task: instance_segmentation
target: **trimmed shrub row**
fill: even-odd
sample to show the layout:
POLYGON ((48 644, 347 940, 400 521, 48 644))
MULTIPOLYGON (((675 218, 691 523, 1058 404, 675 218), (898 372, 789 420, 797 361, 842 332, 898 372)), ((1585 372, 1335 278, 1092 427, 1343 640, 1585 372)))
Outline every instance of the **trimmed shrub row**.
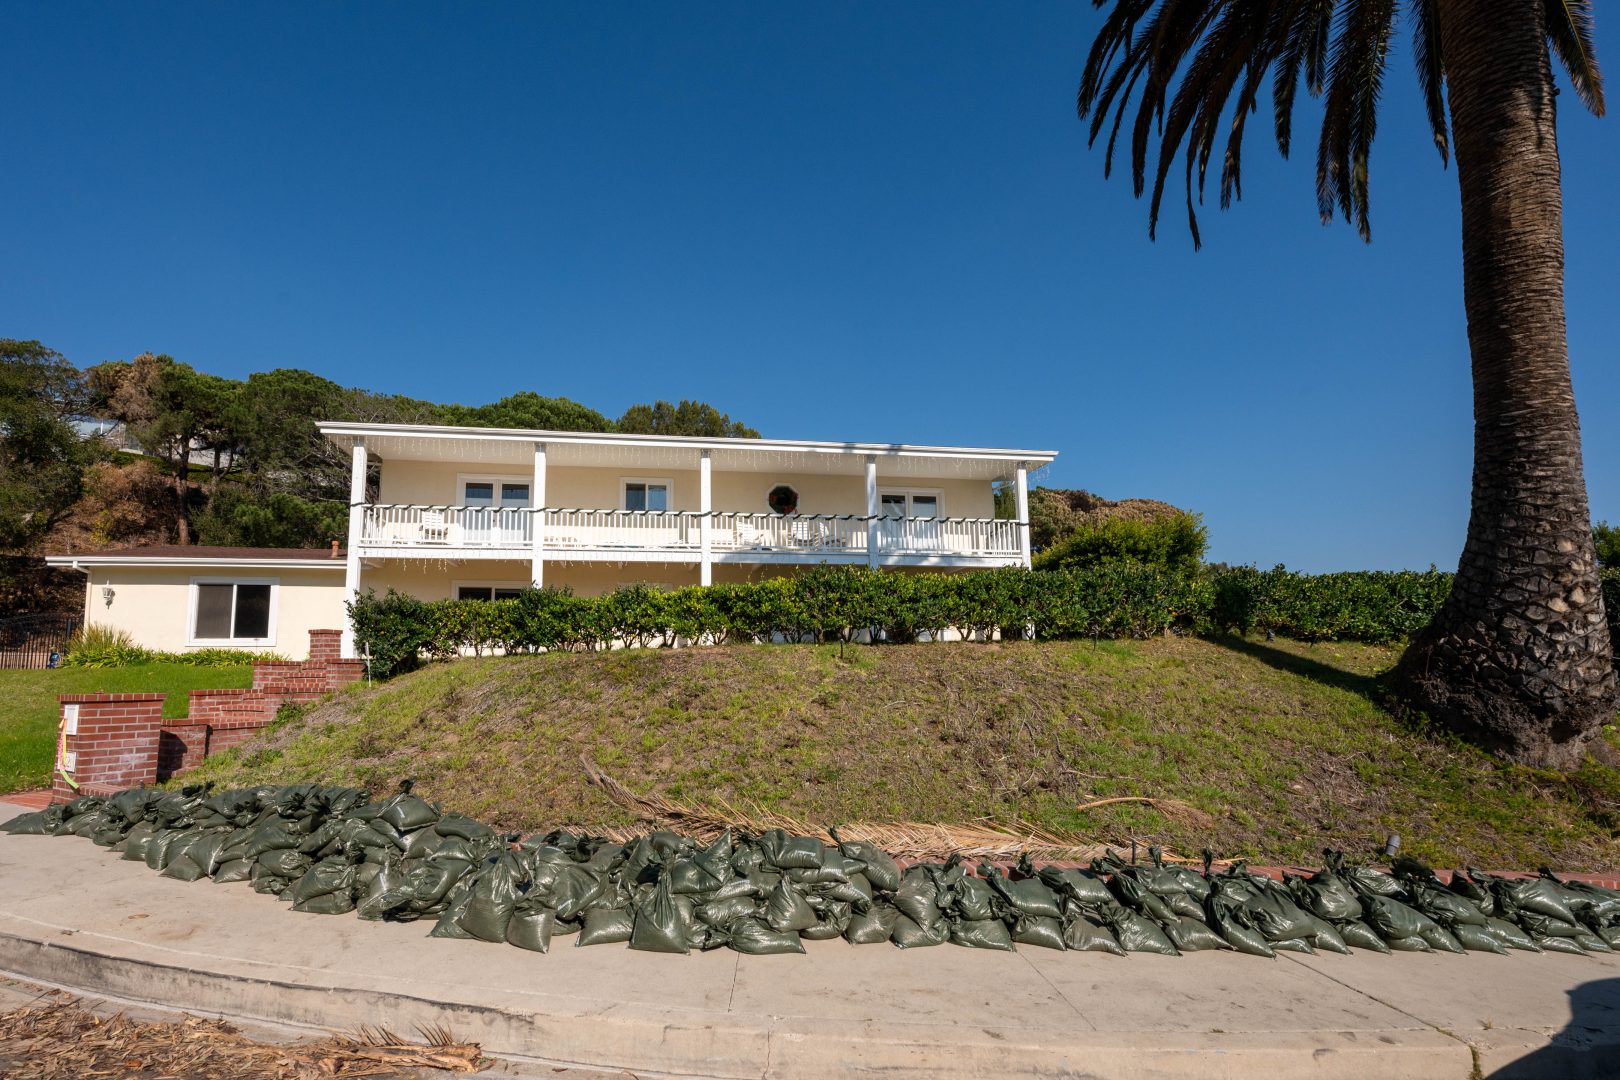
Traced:
MULTIPOLYGON (((1430 620, 1448 594, 1452 575, 1440 572, 1357 572, 1311 575, 1275 568, 1204 568, 1192 574, 1139 565, 1112 564, 1091 569, 1039 572, 1011 569, 956 574, 876 572, 865 568, 824 566, 752 584, 724 584, 667 591, 636 584, 596 598, 580 597, 563 588, 529 590, 512 599, 424 601, 396 593, 363 595, 350 611, 358 640, 369 650, 377 674, 390 674, 414 666, 420 656, 444 658, 465 652, 531 652, 546 649, 596 650, 616 645, 650 647, 684 642, 849 641, 857 639, 892 642, 937 640, 949 632, 968 638, 1141 638, 1165 632, 1267 632, 1303 641, 1348 640, 1375 643, 1401 642, 1430 620)), ((1620 572, 1620 567, 1602 573, 1611 636, 1620 642, 1620 572)))
POLYGON ((637 584, 591 599, 553 588, 530 590, 512 599, 423 601, 396 593, 363 596, 350 611, 358 639, 370 652, 376 672, 383 675, 413 666, 419 658, 494 651, 591 650, 617 645, 660 646, 681 642, 848 641, 858 638, 891 642, 936 640, 950 632, 966 638, 1141 638, 1165 632, 1268 631, 1303 640, 1399 641, 1423 625, 1445 598, 1451 576, 1437 572, 1304 575, 1283 569, 1206 569, 1186 574, 1143 565, 1113 564, 1088 569, 1039 572, 1009 569, 957 574, 877 572, 865 568, 824 566, 752 584, 727 584, 665 591, 637 584))

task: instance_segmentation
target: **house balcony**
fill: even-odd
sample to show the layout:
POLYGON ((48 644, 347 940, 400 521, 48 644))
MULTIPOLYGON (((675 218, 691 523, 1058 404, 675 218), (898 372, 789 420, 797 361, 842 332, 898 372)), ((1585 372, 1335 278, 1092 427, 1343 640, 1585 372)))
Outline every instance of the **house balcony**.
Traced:
POLYGON ((1008 519, 867 517, 862 515, 783 515, 753 513, 548 509, 382 504, 363 506, 358 547, 363 558, 519 559, 567 562, 702 562, 722 563, 787 564, 842 563, 896 566, 981 567, 1020 565, 1023 559, 1021 524, 1008 519), (540 544, 534 541, 538 522, 540 544))

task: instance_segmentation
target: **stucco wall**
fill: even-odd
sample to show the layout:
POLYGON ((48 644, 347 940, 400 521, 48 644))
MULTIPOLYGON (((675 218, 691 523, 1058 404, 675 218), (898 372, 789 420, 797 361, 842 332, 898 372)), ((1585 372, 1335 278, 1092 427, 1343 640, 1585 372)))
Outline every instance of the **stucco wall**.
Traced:
POLYGON ((188 567, 94 567, 87 575, 85 622, 126 630, 137 645, 177 653, 205 647, 188 644, 190 621, 190 582, 195 578, 222 579, 268 579, 278 584, 272 642, 256 646, 232 646, 299 659, 308 658, 310 629, 343 627, 344 621, 342 568, 320 570, 188 567), (110 605, 102 595, 104 585, 114 589, 110 605))
MULTIPOLYGON (((800 514, 865 514, 865 477, 819 473, 728 472, 717 469, 712 474, 712 505, 715 510, 767 514, 766 494, 776 483, 789 483, 800 493, 800 514)), ((553 508, 611 509, 620 507, 622 480, 628 478, 669 480, 672 485, 671 509, 694 512, 699 507, 698 470, 659 470, 650 472, 612 468, 548 467, 546 503, 553 508)), ((380 468, 379 503, 451 505, 461 502, 459 478, 495 476, 528 482, 533 473, 509 467, 482 471, 465 463, 385 461, 380 468)), ((879 488, 940 491, 943 516, 988 518, 994 515, 993 488, 989 480, 978 480, 887 477, 879 471, 879 488)))

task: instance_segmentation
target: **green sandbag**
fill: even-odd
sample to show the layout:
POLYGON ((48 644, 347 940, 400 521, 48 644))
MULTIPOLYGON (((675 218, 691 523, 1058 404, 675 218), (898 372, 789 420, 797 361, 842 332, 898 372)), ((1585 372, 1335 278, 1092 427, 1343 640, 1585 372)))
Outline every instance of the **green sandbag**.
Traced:
POLYGON ((1229 897, 1218 891, 1211 895, 1206 905, 1209 918, 1208 925, 1236 950, 1242 953, 1270 958, 1275 958, 1275 952, 1263 934, 1247 923, 1243 907, 1229 897))
POLYGON ((412 831, 404 837, 405 842, 402 850, 403 856, 407 859, 417 859, 424 858, 442 846, 446 838, 430 826, 412 831))
POLYGON ((184 882, 193 882, 208 876, 204 868, 200 866, 187 854, 183 853, 171 859, 160 876, 167 878, 184 882))
POLYGON ((292 887, 294 905, 303 903, 315 898, 341 892, 352 894, 355 885, 356 869, 354 864, 344 859, 335 859, 315 864, 292 887))
POLYGON ((820 868, 823 863, 826 846, 812 837, 788 836, 780 830, 773 830, 761 839, 762 843, 774 833, 781 834, 771 845, 767 845, 768 862, 779 870, 820 868))
POLYGON ((1585 955, 1585 951, 1576 939, 1561 937, 1541 937, 1534 940, 1543 951, 1565 953, 1579 955, 1585 955))
POLYGON ((1433 922, 1416 910, 1391 897, 1370 893, 1363 896, 1363 920, 1388 942, 1418 936, 1427 924, 1433 922))
POLYGON ((1031 945, 1058 950, 1066 949, 1063 926, 1060 919, 1041 916, 1019 915, 1011 927, 1011 936, 1014 943, 1031 945))
POLYGON ((737 895, 725 899, 710 901, 698 906, 695 911, 695 917, 700 921, 712 927, 725 927, 739 919, 753 917, 758 912, 759 904, 755 898, 745 895, 737 895))
POLYGON ((851 860, 847 860, 836 851, 827 851, 822 866, 810 868, 789 868, 784 870, 784 875, 791 881, 801 884, 821 884, 844 883, 848 881, 850 874, 860 872, 861 865, 851 860))
POLYGON ((1453 935, 1461 946, 1468 951, 1489 952, 1505 955, 1507 951, 1506 947, 1496 936, 1483 926, 1465 924, 1454 927, 1453 935))
POLYGON ((1344 943, 1353 948, 1379 952, 1385 954, 1390 953, 1390 948, 1372 928, 1360 920, 1348 920, 1337 923, 1335 927, 1344 943))
POLYGON ((1362 913, 1361 903, 1348 883, 1329 869, 1325 869, 1306 879, 1284 877, 1285 881, 1301 907, 1318 917, 1333 923, 1359 919, 1362 913))
POLYGON ((815 924, 800 931, 800 936, 806 940, 829 940, 842 936, 852 918, 852 906, 848 903, 832 900, 819 896, 811 896, 806 897, 817 917, 815 924))
POLYGON ((1615 951, 1604 939, 1588 931, 1583 931, 1568 939, 1575 941, 1584 950, 1590 953, 1609 953, 1615 951))
POLYGON ((1060 919, 1062 914, 1058 897, 1052 888, 1037 878, 1030 878, 1014 881, 998 868, 985 863, 978 869, 994 891, 1000 894, 1009 906, 1020 915, 1047 918, 1055 921, 1060 919))
MULTIPOLYGON (((1494 883, 1494 887, 1506 895, 1513 907, 1571 924, 1576 921, 1565 900, 1562 888, 1556 883, 1545 878, 1520 879, 1486 878, 1494 883)), ((1476 880, 1482 876, 1477 873, 1473 873, 1476 880)))
POLYGON ((377 816, 377 820, 385 821, 401 834, 409 833, 421 828, 435 824, 440 816, 440 812, 420 798, 410 793, 407 781, 402 783, 400 792, 384 801, 382 810, 377 816))
POLYGON ((1164 924, 1166 936, 1179 952, 1188 952, 1227 949, 1233 948, 1220 935, 1216 933, 1200 920, 1187 917, 1181 917, 1172 922, 1164 924))
POLYGON ((182 846, 191 839, 184 831, 174 830, 160 830, 153 835, 145 846, 145 861, 148 868, 157 871, 164 869, 172 858, 172 854, 177 846, 182 846))
POLYGON ((567 864, 569 865, 533 866, 532 871, 535 876, 535 890, 545 896, 560 920, 569 921, 576 919, 586 909, 603 897, 604 887, 603 881, 583 864, 567 864))
POLYGON ((596 908, 585 912, 583 926, 575 944, 581 946, 626 942, 630 940, 633 929, 633 915, 629 909, 596 908))
POLYGON ((1303 937, 1292 939, 1287 939, 1271 942, 1272 948, 1277 951, 1296 952, 1309 955, 1313 955, 1315 951, 1309 939, 1303 937))
POLYGON ((861 906, 865 906, 873 901, 876 895, 863 871, 850 874, 846 882, 824 885, 818 891, 829 898, 861 906))
POLYGON ((495 837, 495 832, 491 827, 459 813, 452 812, 442 815, 433 825, 433 830, 442 837, 457 837, 470 840, 478 840, 495 837))
POLYGON ((1542 951, 1531 935, 1515 924, 1499 918, 1489 917, 1484 928, 1508 948, 1537 952, 1542 951))
POLYGON ((1178 917, 1161 898, 1150 891, 1134 876, 1123 870, 1110 879, 1109 886, 1120 902, 1133 911, 1147 916, 1161 924, 1167 924, 1178 917))
POLYGON ((1387 946, 1393 952, 1433 952, 1431 945, 1419 934, 1414 934, 1408 937, 1384 939, 1387 946))
POLYGON ((889 903, 874 902, 866 911, 854 913, 844 932, 844 938, 852 944, 877 944, 891 940, 896 922, 901 913, 889 903))
POLYGON ((213 880, 217 883, 232 883, 248 880, 251 876, 254 865, 252 861, 244 859, 239 859, 219 864, 213 876, 213 880))
POLYGON ((875 845, 862 841, 843 841, 834 827, 828 831, 837 844, 839 852, 846 858, 863 864, 863 872, 874 889, 886 892, 895 892, 900 888, 902 872, 895 860, 875 845))
POLYGON ((949 940, 954 944, 966 947, 1007 951, 1014 951, 1014 945, 1006 925, 1001 919, 973 920, 959 919, 951 922, 949 940))
POLYGON ((904 915, 920 926, 931 926, 939 921, 943 913, 943 905, 950 901, 941 897, 936 876, 931 867, 915 865, 906 870, 900 887, 895 894, 894 905, 904 915))
POLYGON ((976 877, 964 876, 958 880, 950 891, 950 909, 959 919, 972 922, 987 921, 997 917, 996 894, 988 882, 976 877))
POLYGON ((891 941, 900 948, 910 948, 934 946, 942 944, 950 939, 950 926, 943 918, 927 926, 921 925, 905 914, 901 913, 897 915, 891 941))
POLYGON ((1064 928, 1064 944, 1070 951, 1089 952, 1103 952, 1124 957, 1126 953, 1108 928, 1085 915, 1076 912, 1068 915, 1064 928))
POLYGON ((473 939, 473 935, 460 926, 460 920, 471 898, 469 893, 465 893, 449 904, 439 916, 428 936, 436 938, 473 939))
POLYGON ((1160 927, 1142 915, 1116 906, 1112 912, 1105 912, 1105 918, 1121 947, 1128 952, 1142 952, 1173 956, 1179 954, 1175 946, 1160 927))
POLYGON ((474 937, 484 941, 499 942, 506 940, 508 923, 517 904, 522 886, 527 885, 527 871, 517 855, 509 852, 483 867, 472 884, 470 898, 460 922, 461 927, 474 937))
POLYGON ((1088 870, 1075 868, 1063 869, 1047 866, 1040 869, 1039 877, 1060 896, 1068 897, 1083 907, 1093 910, 1113 900, 1105 881, 1098 875, 1088 870))
POLYGON ((725 880, 713 873, 709 868, 694 860, 684 858, 676 860, 665 872, 670 879, 672 891, 679 895, 707 894, 718 888, 725 880))
POLYGON ((745 918, 737 921, 730 928, 726 942, 736 952, 752 955, 763 955, 806 952, 798 935, 790 932, 777 932, 757 918, 745 918))
POLYGON ((779 882, 766 899, 764 917, 771 929, 781 933, 802 931, 817 924, 817 916, 804 895, 784 879, 779 882))
POLYGON ((1314 932, 1315 920, 1295 904, 1285 888, 1272 883, 1257 889, 1253 900, 1246 906, 1253 925, 1272 943, 1306 939, 1314 932))
POLYGON ((1307 916, 1311 921, 1314 930, 1307 938, 1315 948, 1341 954, 1349 954, 1349 946, 1337 929, 1328 921, 1317 917, 1307 912, 1307 916))
POLYGON ((1571 938, 1584 931, 1576 922, 1559 919, 1526 909, 1518 912, 1517 922, 1533 937, 1539 940, 1543 938, 1571 938))
POLYGON ((1440 951, 1461 954, 1466 951, 1459 941, 1453 934, 1442 927, 1435 925, 1424 928, 1420 935, 1435 951, 1440 951))
POLYGON ((10 834, 23 835, 48 835, 53 833, 60 820, 60 814, 56 815, 54 819, 48 815, 47 811, 38 811, 19 815, 0 825, 0 830, 10 834))
POLYGON ((309 857, 291 849, 277 849, 263 853, 257 860, 258 865, 279 877, 292 881, 302 876, 312 865, 309 857))
POLYGON ((507 923, 506 940, 509 944, 531 951, 547 953, 555 924, 555 913, 549 909, 542 908, 534 911, 514 914, 507 923))
POLYGON ((668 877, 662 879, 634 909, 634 920, 628 947, 635 950, 669 953, 687 954, 690 950, 687 933, 688 927, 674 898, 668 877))
POLYGON ((147 848, 155 832, 155 828, 150 823, 142 822, 131 829, 126 835, 122 855, 122 859, 130 861, 145 861, 147 848))
POLYGON ((1613 949, 1620 950, 1620 924, 1597 928, 1592 931, 1613 949))
POLYGON ((1369 894, 1392 898, 1399 896, 1403 891, 1401 883, 1391 875, 1371 868, 1363 867, 1346 867, 1339 872, 1351 885, 1356 892, 1364 897, 1369 894))
POLYGON ((309 898, 308 900, 294 902, 292 910, 296 912, 333 915, 351 912, 356 906, 353 894, 349 891, 339 891, 309 898))

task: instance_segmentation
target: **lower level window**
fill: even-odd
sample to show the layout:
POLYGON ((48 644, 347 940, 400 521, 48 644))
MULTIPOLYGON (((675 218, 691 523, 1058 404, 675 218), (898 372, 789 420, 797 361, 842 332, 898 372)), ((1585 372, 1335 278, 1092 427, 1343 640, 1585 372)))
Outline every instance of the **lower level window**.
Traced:
POLYGON ((519 587, 479 586, 457 585, 456 596, 457 600, 499 600, 516 598, 522 593, 523 589, 519 587))
POLYGON ((198 643, 273 644, 273 605, 275 586, 273 582, 247 581, 204 581, 195 583, 192 640, 198 643))

